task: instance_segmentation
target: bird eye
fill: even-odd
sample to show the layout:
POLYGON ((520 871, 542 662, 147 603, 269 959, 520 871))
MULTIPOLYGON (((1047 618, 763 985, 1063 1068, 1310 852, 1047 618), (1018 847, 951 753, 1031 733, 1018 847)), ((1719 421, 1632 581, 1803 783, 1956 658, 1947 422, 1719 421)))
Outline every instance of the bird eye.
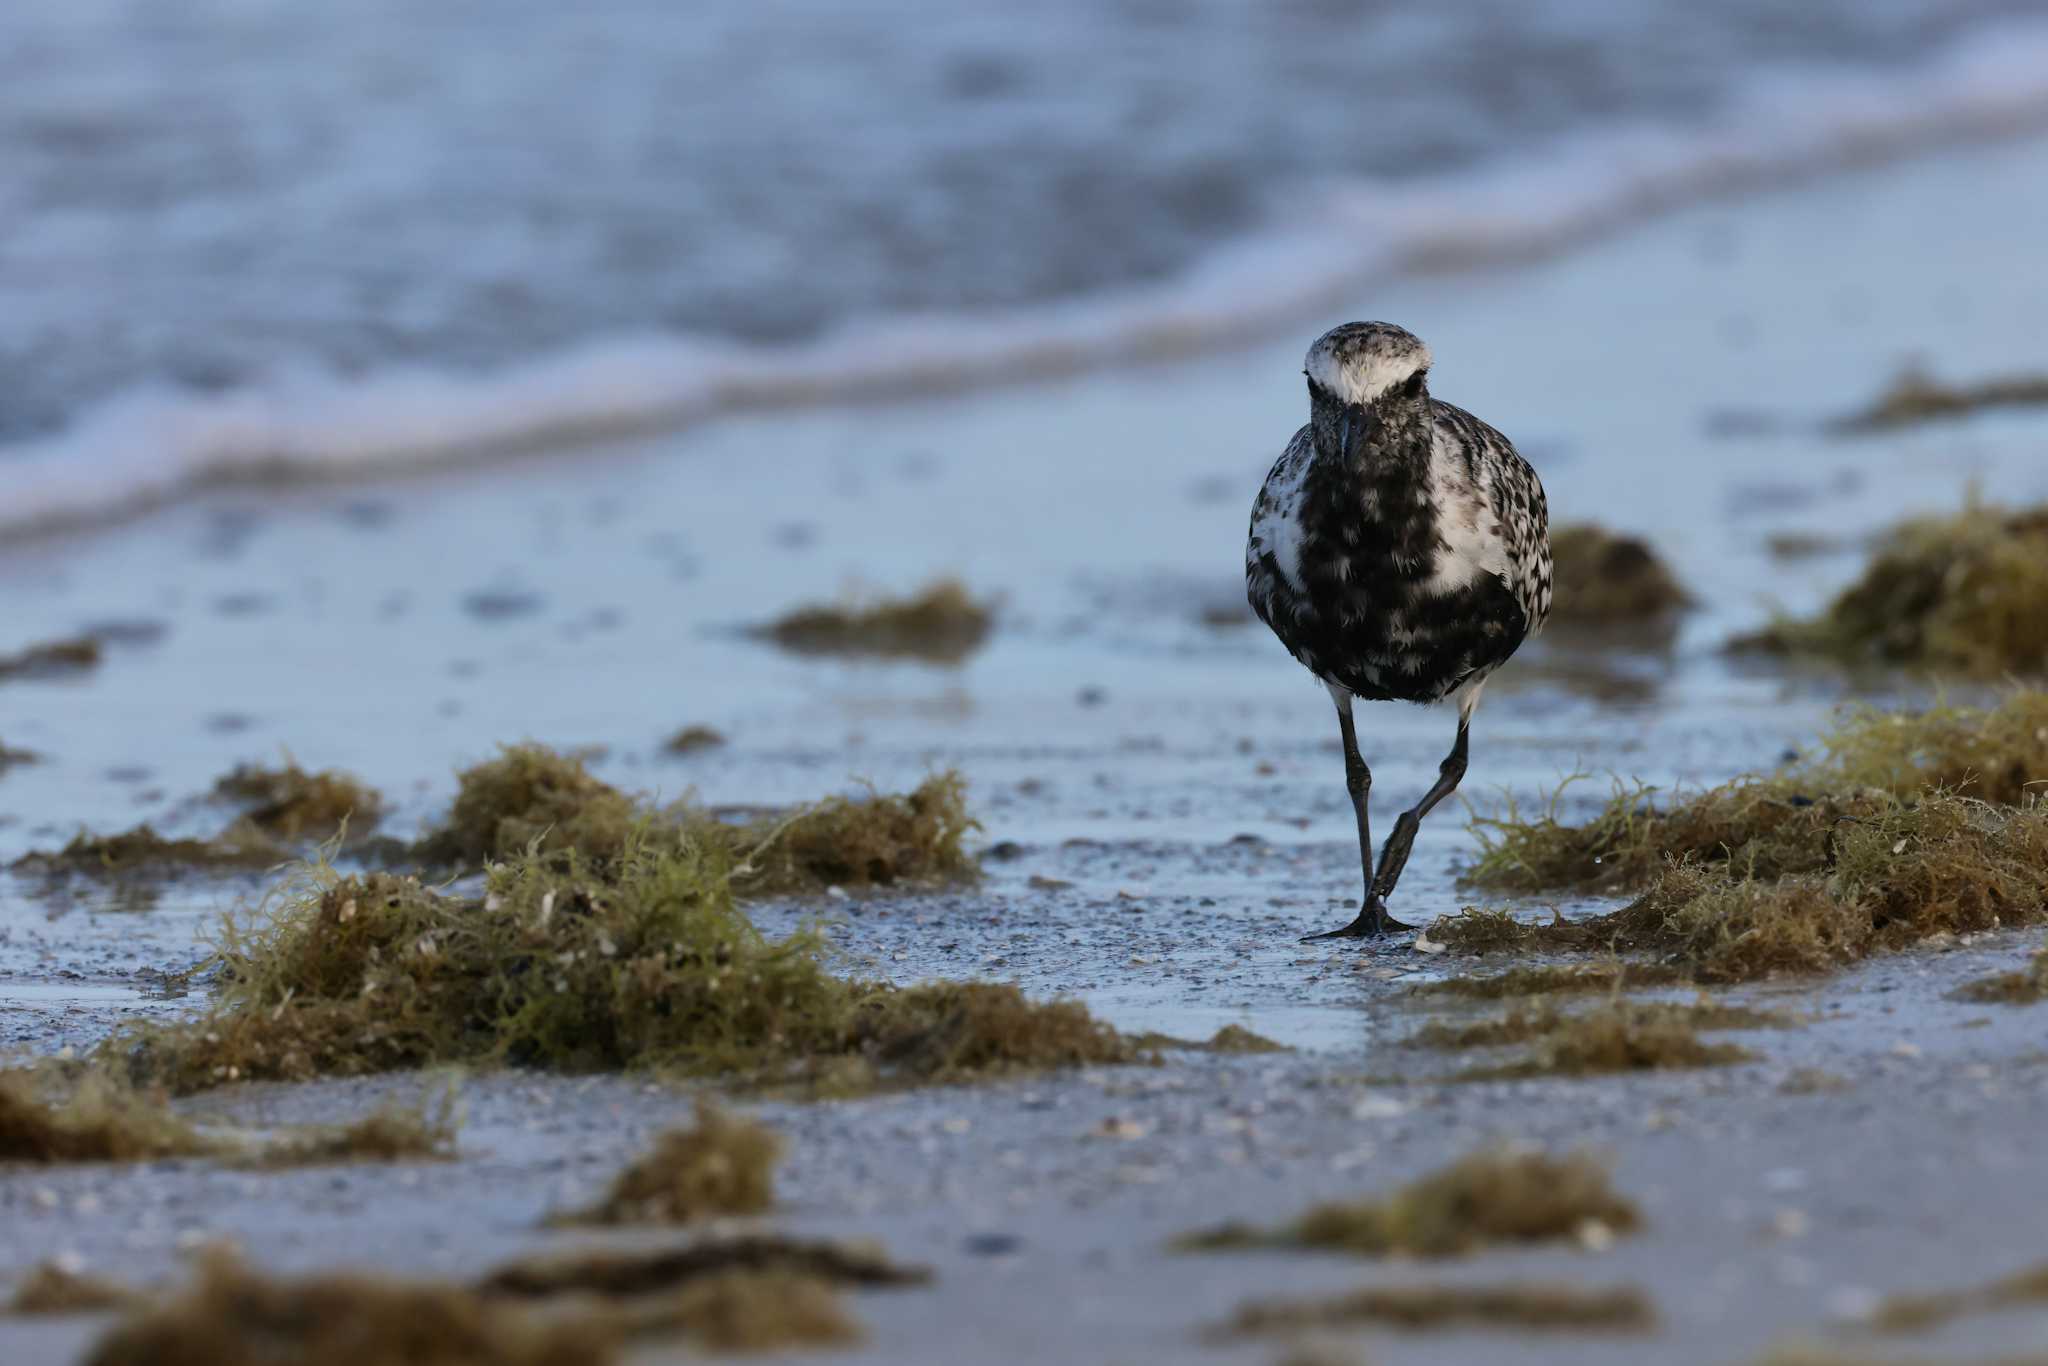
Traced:
POLYGON ((1405 382, 1402 388, 1403 395, 1412 398, 1420 396, 1423 391, 1427 370, 1417 370, 1405 382))

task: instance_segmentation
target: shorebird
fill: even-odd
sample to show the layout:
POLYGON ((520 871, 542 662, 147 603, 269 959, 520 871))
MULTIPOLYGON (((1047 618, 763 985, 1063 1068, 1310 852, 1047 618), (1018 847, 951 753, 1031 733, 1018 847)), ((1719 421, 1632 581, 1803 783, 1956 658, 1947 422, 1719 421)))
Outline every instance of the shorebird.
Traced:
POLYGON ((1552 590, 1547 504, 1539 478, 1504 435, 1465 411, 1429 396, 1430 352, 1419 337, 1385 322, 1355 322, 1329 330, 1308 350, 1305 365, 1311 415, 1272 468, 1253 507, 1245 557, 1249 604, 1292 655, 1325 685, 1336 707, 1366 886, 1360 913, 1348 926, 1305 939, 1377 936, 1411 927, 1391 918, 1386 909, 1422 819, 1457 787, 1467 768, 1470 722, 1485 682, 1547 618, 1552 590), (1374 864, 1369 817, 1371 774, 1357 747, 1353 700, 1433 703, 1455 700, 1458 733, 1435 784, 1396 824, 1374 864))

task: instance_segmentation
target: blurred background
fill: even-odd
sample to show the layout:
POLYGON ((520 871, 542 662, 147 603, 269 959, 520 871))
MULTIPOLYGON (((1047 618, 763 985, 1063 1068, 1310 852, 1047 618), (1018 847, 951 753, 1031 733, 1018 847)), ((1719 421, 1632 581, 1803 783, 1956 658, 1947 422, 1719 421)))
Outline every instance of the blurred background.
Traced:
POLYGON ((14 461, 0 526, 90 518, 231 470, 417 465, 743 406, 921 388, 1319 328, 1359 282, 1408 265, 1511 258, 1674 203, 1952 139, 2032 127, 2048 110, 2048 31, 2039 6, 1986 0, 1817 0, 1813 3, 1282 3, 981 4, 710 3, 679 13, 656 0, 446 0, 307 7, 247 0, 29 2, 0 18, 0 458, 14 461))

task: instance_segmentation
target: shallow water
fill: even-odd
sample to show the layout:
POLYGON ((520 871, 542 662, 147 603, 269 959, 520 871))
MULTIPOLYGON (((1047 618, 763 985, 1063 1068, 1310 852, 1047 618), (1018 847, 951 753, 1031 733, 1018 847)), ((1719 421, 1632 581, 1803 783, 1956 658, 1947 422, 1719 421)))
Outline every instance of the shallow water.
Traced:
MULTIPOLYGON (((157 622, 79 681, 0 685, 0 736, 49 758, 0 778, 0 858, 146 819, 171 834, 217 830, 228 814, 198 799, 235 761, 279 759, 352 769, 392 799, 386 830, 409 835, 444 806, 455 770, 521 738, 603 749, 598 771, 626 788, 752 807, 803 801, 860 779, 906 787, 934 765, 963 769, 988 839, 1021 846, 975 894, 890 910, 831 905, 847 947, 898 979, 980 972, 1083 996, 1123 1024, 1197 1033, 1231 1012, 1278 1010, 1271 1028, 1319 1044, 1356 1038, 1350 948, 1296 946, 1295 935, 1348 920, 1358 869, 1327 699, 1261 630, 1204 626, 1203 609, 1235 600, 1245 511, 1267 463, 1300 418, 1294 343, 1183 365, 1108 374, 989 396, 733 421, 693 433, 538 460, 484 481, 451 476, 316 490, 223 493, 93 537, 19 545, 0 554, 0 613, 23 642, 110 620, 157 622), (780 654, 738 628, 858 583, 902 590, 943 571, 1002 601, 993 642, 961 667, 833 662, 780 654), (733 743, 681 760, 660 755, 659 742, 683 724, 712 724, 733 743), (1034 892, 1032 875, 1073 882, 1068 892, 1034 892)), ((1962 154, 1671 218, 1601 249, 1533 268, 1411 281, 1343 307, 1408 321, 1437 349, 1436 389, 1514 434, 1543 473, 1558 521, 1594 518, 1650 536, 1703 603, 1673 636, 1616 652, 1553 633, 1498 678, 1478 719, 1468 801, 1540 803, 1570 773, 1566 803, 1592 804, 1615 773, 1655 784, 1713 781, 1779 760, 1805 743, 1846 689, 1836 676, 1729 664, 1718 644, 1772 609, 1808 610, 1857 569, 1859 540, 1903 514, 1958 503, 1967 487, 2014 500, 2048 496, 2036 427, 2023 412, 1845 442, 1818 425, 1864 400, 1904 357, 1926 354, 1963 376, 2037 361, 2044 290, 2028 225, 2048 218, 2041 144, 1962 154), (1826 534, 1840 551, 1787 564, 1765 542, 1789 529, 1826 534), (1965 193, 2004 211, 1958 218, 1949 208, 1965 193)), ((194 935, 261 881, 174 883, 151 911, 49 899, 6 879, 0 964, 32 981, 66 965, 113 976, 191 962, 194 935)), ((1452 724, 1434 711, 1381 707, 1361 719, 1382 830, 1433 775, 1452 724)), ((1396 910, 1421 919, 1465 904, 1453 870, 1476 846, 1452 805, 1425 826, 1396 910)), ((764 908, 764 923, 790 926, 820 906, 764 908)))
MULTIPOLYGON (((735 421, 680 436, 555 453, 481 480, 452 476, 317 489, 223 491, 102 534, 0 549, 0 614, 17 644, 111 621, 134 623, 89 676, 0 685, 0 736, 45 758, 0 777, 0 858, 140 820, 203 833, 228 818, 202 796, 240 759, 348 766, 392 798, 387 829, 405 835, 446 806, 456 768, 517 737, 606 748, 598 770, 622 786, 751 806, 806 800, 865 776, 893 788, 943 764, 965 771, 989 856, 982 886, 941 896, 767 904, 754 913, 771 933, 823 914, 848 955, 891 979, 979 975, 1078 996, 1119 1026, 1196 1036, 1240 1022, 1303 1051, 1076 1072, 828 1104, 755 1106, 791 1143, 775 1224, 806 1235, 872 1237, 938 1273, 931 1290, 856 1297, 870 1343, 838 1360, 1270 1364, 1278 1348, 1200 1338, 1241 1299, 1433 1280, 1641 1284, 1661 1322, 1647 1339, 1506 1333, 1362 1334, 1370 1360, 1413 1366, 1738 1362, 1789 1336, 1858 1342, 1850 1321, 1885 1292, 1982 1283, 2040 1259, 2041 1012, 1952 1001, 1959 983, 2015 964, 2039 939, 2008 934, 1875 960, 1833 977, 1734 993, 1805 1017, 1803 1027, 1742 1036, 1760 1060, 1724 1069, 1562 1081, 1445 1084, 1460 1060, 1407 1044, 1421 1018, 1475 1013, 1407 990, 1458 965, 1401 948, 1295 942, 1351 915, 1358 868, 1327 699, 1259 629, 1203 626, 1204 611, 1234 600, 1247 504, 1298 415, 1301 338, 1236 355, 945 401, 735 421), (1374 1193, 1498 1140, 1609 1153, 1647 1225, 1605 1254, 1565 1247, 1500 1251, 1468 1265, 1372 1265, 1295 1253, 1171 1256, 1168 1239, 1222 1219, 1281 1220, 1311 1200, 1374 1193), (991 645, 957 669, 786 657, 737 629, 854 581, 902 589, 944 571, 1004 600, 991 645), (658 749, 681 724, 715 725, 732 743, 679 760, 658 749)), ((2031 225, 2048 216, 2048 144, 1959 155, 1674 217, 1588 252, 1528 269, 1413 281, 1330 304, 1414 325, 1438 352, 1437 389, 1516 435, 1546 477, 1559 519, 1598 518, 1650 536, 1703 603, 1674 634, 1596 649, 1557 632, 1500 675, 1479 716, 1468 799, 1540 801, 1570 772, 1567 806, 1596 801, 1610 771, 1656 783, 1714 781, 1796 749, 1853 688, 1835 674, 1729 665, 1718 643, 1781 604, 1808 609, 1857 570, 1857 542, 1896 517, 1963 497, 2048 498, 2037 414, 2011 413, 1848 443, 1818 432, 1917 353, 1957 376, 2041 367, 2043 287, 2031 225), (1781 564, 1765 539, 1788 529, 1826 534, 1841 550, 1781 564)), ((253 1173, 199 1160, 0 1171, 1 1276, 60 1253, 141 1281, 175 1275, 183 1249, 228 1236, 264 1267, 471 1276, 501 1257, 558 1243, 538 1221, 591 1196, 692 1098, 645 1079, 499 1073, 464 1083, 459 1161, 253 1173)), ((145 909, 84 886, 59 897, 0 875, 0 1045, 87 1048, 135 1013, 188 1010, 161 974, 194 962, 216 914, 260 898, 268 878, 177 881, 145 909)), ((184 1105, 200 1121, 258 1128, 349 1119, 441 1084, 411 1076, 216 1090, 184 1105)), ((1452 719, 1433 710, 1370 708, 1363 724, 1382 828, 1433 777, 1452 719)), ((1394 909, 1411 920, 1458 908, 1474 838, 1452 805, 1425 826, 1394 909)), ((0 1359, 29 1366, 79 1361, 100 1320, 0 1320, 0 1359)), ((1913 1349, 1971 1360, 2037 1345, 2042 1315, 2023 1311, 1965 1320, 1913 1349)))

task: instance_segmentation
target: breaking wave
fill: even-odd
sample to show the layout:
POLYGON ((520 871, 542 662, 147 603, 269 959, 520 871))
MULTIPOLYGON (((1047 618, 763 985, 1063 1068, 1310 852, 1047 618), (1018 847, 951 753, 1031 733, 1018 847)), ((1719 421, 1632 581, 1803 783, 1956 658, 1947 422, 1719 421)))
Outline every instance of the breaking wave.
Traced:
POLYGON ((443 466, 681 426, 716 415, 973 386, 1196 351, 1243 340, 1350 300, 1363 282, 1404 270, 1493 262, 1543 251, 1670 207, 1783 179, 1876 162, 1937 144, 2017 133, 2048 124, 2048 24, 1981 29, 1910 72, 1782 67, 1751 80, 1746 95, 1706 126, 1611 129, 1554 144, 1541 154, 1430 181, 1326 184, 1301 190, 1294 219, 1225 245, 1171 281, 974 315, 898 315, 842 325, 817 341, 773 347, 660 334, 620 335, 478 374, 410 367, 345 378, 287 367, 259 384, 205 395, 168 387, 130 391, 84 412, 57 434, 0 448, 8 495, 0 503, 0 535, 107 521, 199 488, 233 482, 321 480, 443 466))

